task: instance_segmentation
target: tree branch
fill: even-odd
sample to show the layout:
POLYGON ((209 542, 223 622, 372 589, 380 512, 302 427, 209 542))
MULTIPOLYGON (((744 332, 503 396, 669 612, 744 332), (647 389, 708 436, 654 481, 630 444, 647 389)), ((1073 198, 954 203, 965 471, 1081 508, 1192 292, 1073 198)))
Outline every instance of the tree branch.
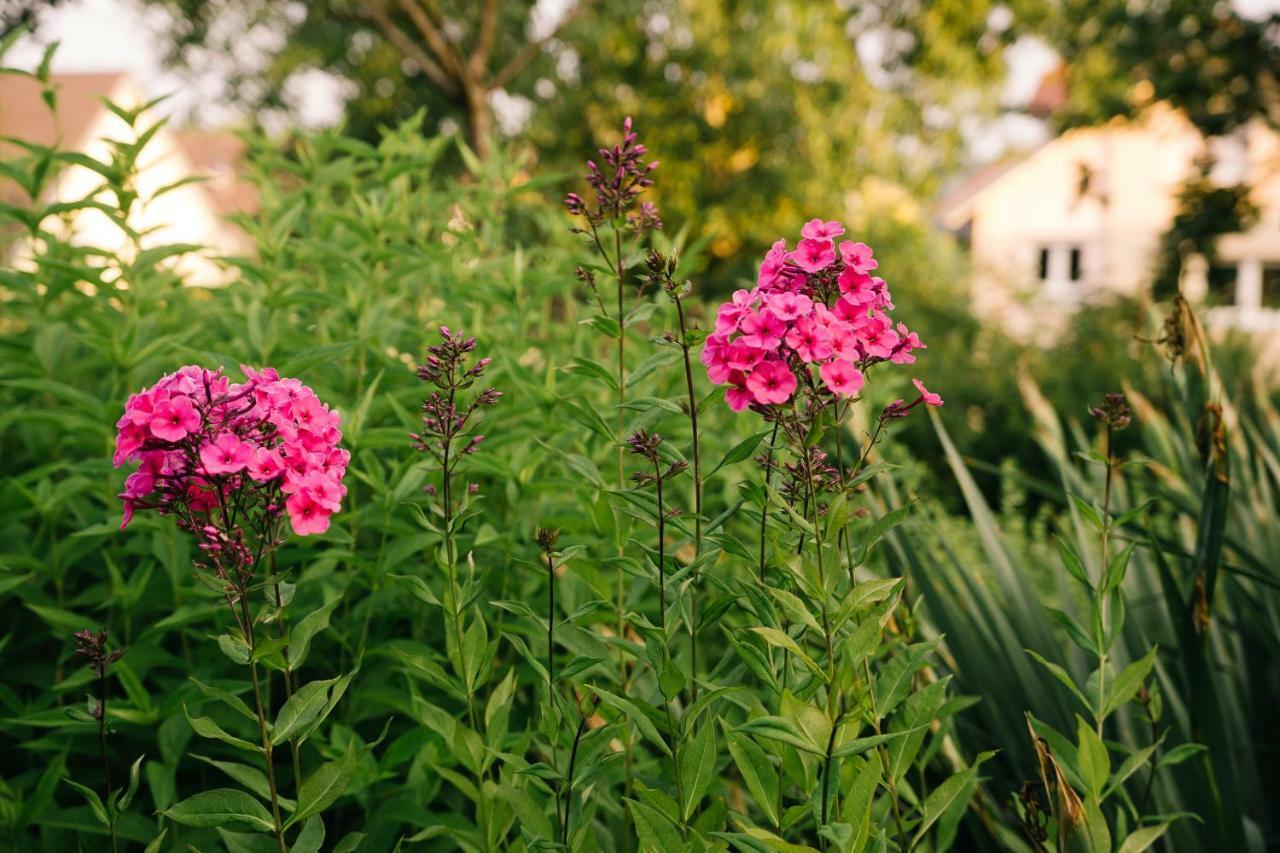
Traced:
POLYGON ((585 12, 590 5, 590 0, 578 0, 577 4, 547 36, 528 43, 495 75, 490 85, 490 90, 502 88, 516 77, 543 49, 551 41, 571 22, 585 12))
POLYGON ((485 0, 478 26, 478 33, 474 49, 470 57, 469 63, 471 72, 474 79, 484 81, 488 75, 488 63, 494 44, 499 16, 500 0, 485 0))
POLYGON ((433 21, 425 9, 414 0, 397 0, 398 4, 413 24, 441 64, 459 83, 463 83, 465 72, 460 59, 441 30, 433 21))
POLYGON ((458 95, 460 90, 455 80, 423 50, 421 46, 408 37, 391 19, 387 13, 382 0, 376 0, 368 5, 365 15, 374 23, 392 45, 402 52, 406 57, 416 63, 432 83, 449 95, 454 96, 458 95))

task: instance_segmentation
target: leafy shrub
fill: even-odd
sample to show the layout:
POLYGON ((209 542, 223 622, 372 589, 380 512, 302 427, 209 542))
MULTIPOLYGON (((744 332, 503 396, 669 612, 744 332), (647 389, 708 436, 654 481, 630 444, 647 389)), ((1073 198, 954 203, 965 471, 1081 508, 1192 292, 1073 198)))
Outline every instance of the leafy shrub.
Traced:
MULTIPOLYGON (((1134 477, 1125 445, 1101 453, 1113 498, 1090 500, 1096 486, 1067 452, 1057 415, 1029 406, 1062 485, 1021 478, 1059 504, 1065 573, 1038 569, 1050 551, 1036 524, 1005 516, 1001 531, 937 417, 933 419, 972 518, 948 517, 929 494, 907 502, 899 494, 932 485, 913 462, 895 471, 880 441, 939 401, 893 365, 914 355, 894 342, 877 352, 854 312, 857 358, 844 363, 781 343, 760 377, 722 377, 751 412, 733 415, 695 362, 719 319, 687 284, 698 268, 697 246, 656 228, 656 211, 638 206, 651 171, 631 138, 606 151, 595 199, 575 201, 576 234, 520 162, 475 159, 451 138, 423 138, 419 121, 388 132, 376 147, 326 131, 283 148, 254 139, 248 165, 261 205, 238 221, 255 245, 224 289, 185 288, 173 262, 197 247, 156 245, 130 226, 136 162, 156 128, 146 109, 124 113, 137 136, 116 142, 111 164, 36 146, 5 162, 5 176, 26 188, 27 204, 0 209, 21 233, 32 260, 3 269, 0 584, 6 614, 2 734, 10 748, 1 809, 7 839, 18 849, 68 849, 101 836, 119 847, 332 850, 551 848, 847 850, 1091 844, 1136 852, 1166 836, 1238 838, 1265 813, 1266 775, 1234 744, 1268 737, 1260 723, 1274 656, 1223 676, 1211 664, 1220 649, 1273 649, 1275 622, 1269 584, 1276 452, 1265 428, 1209 417, 1197 446, 1195 425, 1225 399, 1205 361, 1180 367, 1177 410, 1128 394, 1151 461, 1134 477), (130 394, 185 364, 278 366, 340 412, 346 493, 323 535, 282 539, 273 528, 219 528, 200 541, 159 513, 142 512, 120 533, 122 476, 111 468, 117 422, 130 394), (104 255, 53 226, 88 206, 109 216, 130 239, 129 252, 104 255), (103 187, 86 199, 50 203, 49 176, 69 162, 95 169, 103 187), (209 546, 237 542, 235 583, 208 583, 209 546), (446 151, 468 165, 463 180, 440 169, 446 151), (1244 476, 1254 498, 1224 487, 1244 476), (1002 538, 1021 529, 1016 555, 1002 538)), ((819 245, 799 288, 819 318, 851 290, 887 300, 858 249, 826 259, 819 245)), ((236 495, 249 486, 231 443, 208 494, 236 495)), ((273 430, 255 419, 237 439, 273 446, 273 430)), ((280 521, 273 485, 262 494, 264 517, 280 521)), ((897 288, 904 315, 916 311, 911 285, 897 288)))

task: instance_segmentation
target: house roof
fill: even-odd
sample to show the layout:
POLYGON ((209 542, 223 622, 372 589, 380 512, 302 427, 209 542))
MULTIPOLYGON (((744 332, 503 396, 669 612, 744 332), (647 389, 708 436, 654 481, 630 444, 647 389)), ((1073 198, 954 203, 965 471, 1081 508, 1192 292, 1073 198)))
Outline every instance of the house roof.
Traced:
POLYGON ((110 96, 125 78, 124 73, 51 74, 51 82, 56 93, 53 110, 42 99, 43 87, 39 81, 24 75, 0 75, 0 135, 17 138, 40 145, 50 146, 57 142, 64 149, 76 150, 82 146, 93 123, 103 108, 102 100, 110 96))
POLYGON ((1027 159, 1028 155, 1014 156, 990 163, 961 180, 941 196, 935 207, 935 215, 943 227, 953 230, 963 227, 969 218, 970 202, 976 195, 1027 159))
MULTIPOLYGON (((0 75, 0 158, 20 154, 17 146, 2 139, 7 137, 70 151, 81 151, 90 142, 88 135, 105 108, 104 100, 119 96, 119 90, 128 78, 125 72, 106 73, 59 73, 51 75, 50 81, 56 93, 53 110, 43 99, 44 88, 40 82, 26 75, 0 75)), ((172 133, 172 139, 195 173, 207 179, 199 185, 219 216, 256 210, 257 198, 254 188, 240 177, 240 163, 246 152, 246 144, 233 134, 224 132, 185 131, 172 133)), ((18 186, 10 181, 0 180, 0 200, 12 204, 26 204, 26 196, 18 186)))
POLYGON ((1039 118, 1048 118, 1062 108, 1067 102, 1069 93, 1068 88, 1066 66, 1059 63, 1057 66, 1042 76, 1036 91, 1026 106, 1027 112, 1039 118))

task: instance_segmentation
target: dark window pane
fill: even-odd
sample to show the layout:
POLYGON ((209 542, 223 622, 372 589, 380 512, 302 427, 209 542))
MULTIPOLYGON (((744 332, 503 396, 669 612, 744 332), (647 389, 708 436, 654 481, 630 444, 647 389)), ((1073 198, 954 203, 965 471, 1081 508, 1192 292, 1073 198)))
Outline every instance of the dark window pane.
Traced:
POLYGON ((1265 308, 1280 309, 1280 263, 1271 263, 1264 265, 1262 274, 1261 305, 1265 308))
POLYGON ((1044 281, 1048 279, 1050 249, 1046 247, 1042 247, 1039 252, 1039 271, 1038 275, 1040 280, 1044 281))
POLYGON ((1207 292, 1204 303, 1209 306, 1234 305, 1238 267, 1234 264, 1216 264, 1209 267, 1207 275, 1207 292))
POLYGON ((1080 281, 1082 277, 1082 250, 1078 247, 1072 247, 1070 251, 1070 280, 1074 282, 1080 281))

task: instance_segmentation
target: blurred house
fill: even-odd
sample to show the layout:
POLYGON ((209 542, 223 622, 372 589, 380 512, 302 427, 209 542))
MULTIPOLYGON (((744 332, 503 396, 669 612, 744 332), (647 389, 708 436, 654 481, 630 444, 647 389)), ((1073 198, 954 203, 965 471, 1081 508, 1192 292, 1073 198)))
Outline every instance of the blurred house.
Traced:
MULTIPOLYGON (((1182 289, 1189 299, 1207 303, 1209 325, 1262 332, 1280 330, 1280 136, 1259 122, 1228 138, 1206 140, 1178 111, 1156 105, 1139 120, 1067 131, 1023 156, 993 163, 965 180, 941 199, 937 217, 972 251, 974 308, 1028 338, 1051 336, 1067 313, 1085 302, 1116 294, 1138 296, 1148 293, 1160 243, 1177 210, 1179 189, 1198 172, 1198 160, 1211 154, 1216 162, 1209 179, 1223 186, 1246 183, 1261 213, 1258 223, 1246 233, 1225 235, 1218 242, 1214 269, 1209 269, 1202 256, 1192 256, 1182 270, 1182 289)), ((1045 116, 1065 99, 1065 86, 1060 72, 1047 76, 1027 109, 1045 116)))
MULTIPOLYGON (((237 167, 245 145, 234 135, 178 132, 162 125, 142 150, 136 187, 140 201, 134 208, 130 226, 145 233, 143 247, 180 243, 207 247, 203 253, 183 255, 175 264, 187 282, 198 285, 217 285, 225 282, 229 274, 210 257, 245 252, 250 246, 246 235, 226 219, 229 214, 253 211, 256 201, 252 187, 238 177, 237 167), (181 183, 196 175, 203 181, 181 183)), ((44 102, 39 82, 17 75, 0 75, 0 138, 8 137, 83 155, 108 164, 112 158, 108 138, 132 142, 136 133, 126 121, 106 107, 107 100, 129 112, 149 100, 135 80, 125 73, 52 74, 57 93, 54 110, 44 102)), ((73 242, 115 253, 128 252, 128 237, 104 214, 91 208, 73 212, 64 223, 46 220, 43 227, 60 230, 73 242)), ((97 172, 80 165, 66 165, 51 181, 40 203, 64 202, 97 195, 104 179, 97 172)), ((23 208, 33 204, 18 184, 0 178, 0 201, 23 208)), ((7 262, 20 265, 30 258, 30 247, 20 240, 6 249, 7 262)), ((20 156, 24 151, 12 143, 0 141, 0 158, 20 156)), ((144 114, 139 132, 159 119, 160 114, 144 114)))

